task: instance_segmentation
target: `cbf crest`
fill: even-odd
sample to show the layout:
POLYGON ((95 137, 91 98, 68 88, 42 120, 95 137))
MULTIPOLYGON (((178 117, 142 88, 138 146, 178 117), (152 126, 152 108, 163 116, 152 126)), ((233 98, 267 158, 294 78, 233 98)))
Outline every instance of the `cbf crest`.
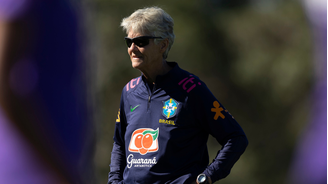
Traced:
POLYGON ((165 101, 163 101, 163 110, 162 112, 163 116, 165 116, 167 120, 168 119, 176 115, 177 109, 177 108, 179 104, 178 102, 171 98, 169 100, 165 101))

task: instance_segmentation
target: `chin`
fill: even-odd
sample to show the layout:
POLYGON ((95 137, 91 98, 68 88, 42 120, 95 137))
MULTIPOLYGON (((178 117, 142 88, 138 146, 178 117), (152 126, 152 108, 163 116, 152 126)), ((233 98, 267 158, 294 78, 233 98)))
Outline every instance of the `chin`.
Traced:
POLYGON ((139 69, 142 64, 142 62, 138 61, 132 61, 132 67, 136 69, 139 69))
POLYGON ((132 63, 132 67, 135 69, 138 69, 138 65, 133 65, 132 63))

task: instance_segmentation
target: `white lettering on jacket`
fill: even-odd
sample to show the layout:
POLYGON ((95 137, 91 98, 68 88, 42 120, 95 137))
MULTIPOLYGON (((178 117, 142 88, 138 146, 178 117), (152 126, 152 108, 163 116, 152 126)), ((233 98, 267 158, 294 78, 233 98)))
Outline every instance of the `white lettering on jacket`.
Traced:
POLYGON ((153 167, 151 166, 157 163, 156 157, 155 157, 151 159, 142 159, 144 158, 134 159, 134 158, 133 154, 130 154, 127 158, 127 167, 130 168, 133 166, 136 167, 153 167))

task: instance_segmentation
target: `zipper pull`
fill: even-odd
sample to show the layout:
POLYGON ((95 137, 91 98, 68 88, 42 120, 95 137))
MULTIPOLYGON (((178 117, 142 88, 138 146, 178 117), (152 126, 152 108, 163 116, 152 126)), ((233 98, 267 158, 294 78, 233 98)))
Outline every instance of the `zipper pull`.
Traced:
POLYGON ((148 102, 150 102, 150 100, 151 96, 149 94, 148 102))

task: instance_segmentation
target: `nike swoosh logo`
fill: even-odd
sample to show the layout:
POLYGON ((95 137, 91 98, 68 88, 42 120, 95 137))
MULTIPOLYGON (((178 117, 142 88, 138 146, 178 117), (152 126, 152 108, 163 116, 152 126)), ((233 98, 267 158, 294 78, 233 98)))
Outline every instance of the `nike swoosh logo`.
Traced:
POLYGON ((136 105, 133 109, 131 105, 130 109, 132 113, 138 106, 139 106, 141 105, 137 105, 137 107, 136 105))

